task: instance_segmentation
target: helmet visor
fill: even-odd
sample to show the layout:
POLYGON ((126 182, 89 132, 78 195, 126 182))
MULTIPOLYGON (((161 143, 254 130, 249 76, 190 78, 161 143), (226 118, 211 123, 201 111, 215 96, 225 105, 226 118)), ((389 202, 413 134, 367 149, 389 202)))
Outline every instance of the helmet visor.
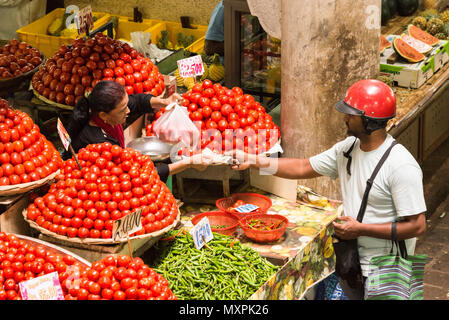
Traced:
POLYGON ((342 100, 340 101, 339 101, 334 105, 337 110, 342 113, 352 115, 356 115, 360 116, 364 114, 364 112, 360 110, 354 108, 346 103, 342 100))

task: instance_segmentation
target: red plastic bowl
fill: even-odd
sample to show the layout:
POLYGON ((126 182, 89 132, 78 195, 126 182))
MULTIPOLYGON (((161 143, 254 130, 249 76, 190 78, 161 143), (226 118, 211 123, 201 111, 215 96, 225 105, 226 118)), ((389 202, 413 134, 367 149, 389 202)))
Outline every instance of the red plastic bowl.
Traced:
POLYGON ((254 241, 259 242, 272 242, 277 240, 281 238, 284 233, 289 222, 287 218, 281 215, 273 214, 275 215, 267 214, 252 214, 254 215, 249 215, 239 220, 239 223, 245 234, 248 238, 254 241), (261 220, 268 223, 276 223, 280 221, 284 221, 281 227, 273 230, 258 230, 252 229, 246 226, 247 222, 251 220, 252 218, 261 220))
POLYGON ((271 199, 266 196, 260 194, 254 193, 236 193, 231 195, 231 197, 223 198, 216 200, 216 206, 219 210, 235 216, 240 219, 249 215, 258 214, 266 214, 268 210, 272 205, 271 199), (243 200, 245 203, 257 205, 260 208, 256 210, 249 213, 243 213, 233 212, 229 210, 232 206, 237 200, 243 200))
POLYGON ((206 212, 195 215, 191 220, 193 225, 196 225, 202 218, 207 217, 210 224, 212 232, 216 232, 225 235, 233 235, 236 230, 239 224, 237 219, 233 216, 221 211, 209 211, 211 212, 206 212), (215 225, 225 225, 225 228, 212 228, 215 225))

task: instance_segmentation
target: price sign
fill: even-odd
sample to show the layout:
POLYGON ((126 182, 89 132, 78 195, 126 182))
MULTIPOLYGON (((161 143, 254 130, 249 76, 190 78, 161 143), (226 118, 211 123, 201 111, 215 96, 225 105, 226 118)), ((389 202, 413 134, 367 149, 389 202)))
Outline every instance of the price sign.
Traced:
POLYGON ((206 217, 205 217, 199 221, 190 231, 191 236, 192 235, 194 242, 194 244, 197 249, 201 249, 206 243, 213 239, 213 236, 208 218, 206 217))
POLYGON ((78 34, 82 34, 88 32, 86 31, 90 31, 93 25, 93 19, 91 6, 89 5, 79 11, 77 16, 75 17, 75 21, 77 26, 78 32, 78 34))
POLYGON ((178 67, 181 77, 185 78, 189 77, 193 77, 204 74, 204 68, 201 56, 200 55, 196 55, 196 56, 191 57, 180 60, 177 61, 178 67))
POLYGON ((248 213, 253 211, 259 208, 259 207, 253 204, 246 204, 235 208, 236 211, 240 213, 248 213))
POLYGON ((64 295, 59 281, 58 272, 54 272, 30 280, 24 281, 19 283, 19 287, 21 294, 23 300, 64 300, 64 295))
POLYGON ((138 210, 129 214, 122 218, 114 221, 113 226, 112 238, 114 242, 115 241, 127 238, 129 234, 133 233, 141 229, 142 227, 141 221, 141 217, 142 209, 138 210))
POLYGON ((58 117, 57 126, 57 130, 60 138, 63 144, 65 149, 68 150, 71 140, 69 135, 63 125, 60 119, 58 117))

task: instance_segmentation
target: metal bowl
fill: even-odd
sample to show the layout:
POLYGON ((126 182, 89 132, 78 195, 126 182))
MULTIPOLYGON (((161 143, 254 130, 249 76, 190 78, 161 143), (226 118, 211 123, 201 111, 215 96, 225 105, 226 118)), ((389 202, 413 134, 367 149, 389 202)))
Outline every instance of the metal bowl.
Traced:
POLYGON ((165 143, 160 140, 154 136, 148 136, 146 137, 141 137, 133 140, 128 143, 127 147, 134 149, 142 153, 142 154, 149 155, 152 161, 162 161, 167 159, 170 157, 170 153, 172 146, 171 144, 165 143))

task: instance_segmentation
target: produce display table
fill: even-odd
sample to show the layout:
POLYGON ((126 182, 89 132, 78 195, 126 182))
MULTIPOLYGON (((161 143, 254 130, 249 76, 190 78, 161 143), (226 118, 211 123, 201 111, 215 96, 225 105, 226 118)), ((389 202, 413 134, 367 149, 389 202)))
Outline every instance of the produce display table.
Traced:
MULTIPOLYGON (((387 128, 389 133, 408 149, 420 163, 430 155, 449 135, 449 109, 447 102, 449 95, 449 64, 446 64, 438 71, 418 89, 410 89, 398 87, 394 87, 397 99, 397 104, 396 117, 389 124, 387 128)), ((395 34, 400 35, 413 17, 396 17, 390 20, 386 26, 382 27, 381 34, 395 34)))
MULTIPOLYGON (((322 209, 316 208, 309 205, 286 200, 250 186, 245 192, 253 192, 266 195, 272 200, 272 206, 268 212, 272 214, 280 214, 285 216, 290 220, 285 233, 278 241, 267 244, 261 244, 253 242, 246 238, 240 227, 234 235, 244 244, 251 247, 273 263, 283 266, 275 275, 253 294, 250 299, 262 300, 277 299, 302 299, 306 293, 308 289, 334 272, 335 264, 335 256, 332 245, 331 235, 333 231, 331 223, 337 215, 337 209, 340 203, 329 199, 328 206, 322 209)), ((182 214, 181 219, 186 229, 192 228, 191 218, 200 212, 213 211, 217 210, 216 206, 200 204, 186 204, 181 210, 182 214)))

